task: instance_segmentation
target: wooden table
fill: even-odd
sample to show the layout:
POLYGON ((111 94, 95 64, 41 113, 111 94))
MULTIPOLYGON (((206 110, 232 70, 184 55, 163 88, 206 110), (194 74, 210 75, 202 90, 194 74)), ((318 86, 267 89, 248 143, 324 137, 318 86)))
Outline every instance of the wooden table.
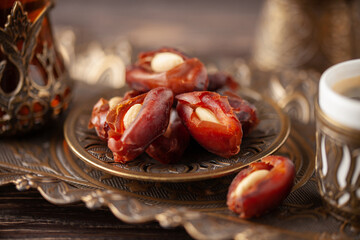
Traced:
POLYGON ((182 228, 166 229, 161 228, 158 223, 149 223, 138 225, 126 224, 117 219, 108 209, 104 209, 92 211, 88 209, 82 204, 74 204, 62 206, 54 205, 44 200, 37 190, 30 190, 23 192, 18 191, 13 185, 0 187, 0 238, 12 238, 16 239, 35 238, 49 239, 62 238, 81 238, 112 239, 192 239, 182 228))

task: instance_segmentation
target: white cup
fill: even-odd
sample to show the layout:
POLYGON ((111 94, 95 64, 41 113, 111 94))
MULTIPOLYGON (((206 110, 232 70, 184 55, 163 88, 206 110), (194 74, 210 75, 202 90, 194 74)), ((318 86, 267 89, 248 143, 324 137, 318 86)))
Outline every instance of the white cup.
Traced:
POLYGON ((356 59, 343 62, 335 65, 331 67, 323 73, 320 80, 319 91, 319 105, 323 112, 328 116, 337 122, 347 127, 355 129, 360 130, 360 100, 350 98, 343 95, 339 93, 334 89, 334 85, 341 81, 359 76, 360 79, 360 59, 356 59))

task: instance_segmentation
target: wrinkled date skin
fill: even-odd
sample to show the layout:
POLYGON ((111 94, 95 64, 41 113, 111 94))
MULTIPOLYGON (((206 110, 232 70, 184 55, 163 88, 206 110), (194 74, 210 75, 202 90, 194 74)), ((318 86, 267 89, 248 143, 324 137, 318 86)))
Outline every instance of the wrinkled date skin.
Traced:
POLYGON ((216 72, 214 73, 208 74, 209 83, 208 88, 209 91, 215 91, 222 88, 227 88, 233 91, 235 91, 240 88, 240 85, 235 81, 231 75, 221 72, 216 72))
POLYGON ((104 99, 105 98, 100 98, 100 99, 94 106, 92 112, 91 118, 88 125, 89 128, 95 128, 96 132, 100 139, 104 141, 106 141, 108 137, 108 133, 109 127, 106 121, 106 117, 109 111, 109 105, 108 100, 104 99))
POLYGON ((165 133, 150 144, 146 151, 147 154, 154 159, 164 164, 169 164, 178 162, 181 157, 185 151, 189 144, 190 138, 188 131, 181 121, 175 109, 172 109, 171 113, 169 125, 165 133))
POLYGON ((295 167, 291 160, 285 157, 279 156, 269 156, 262 159, 261 162, 256 162, 251 164, 245 169, 239 172, 230 185, 227 197, 227 204, 230 210, 231 210, 238 214, 242 218, 249 218, 261 215, 267 211, 276 207, 285 199, 290 192, 295 178, 295 167), (256 181, 247 181, 255 172, 260 171, 264 172, 265 169, 269 172, 256 181), (241 183, 244 190, 239 194, 239 190, 241 183), (247 182, 247 187, 243 187, 245 182, 247 182))
POLYGON ((108 132, 108 147, 113 153, 114 157, 114 161, 124 163, 134 159, 142 153, 148 146, 152 142, 166 131, 169 121, 170 113, 173 102, 173 94, 171 90, 167 88, 157 88, 148 92, 122 102, 112 109, 109 112, 106 120, 110 128, 108 132), (129 127, 125 129, 123 121, 128 110, 136 104, 142 104, 141 109, 129 127))
POLYGON ((217 93, 213 92, 203 91, 201 92, 196 92, 186 93, 176 96, 178 102, 177 107, 177 111, 180 117, 194 139, 207 150, 217 155, 228 158, 236 154, 240 151, 240 146, 242 139, 242 129, 240 123, 234 114, 226 97, 221 96, 217 93), (206 109, 212 112, 217 119, 219 123, 201 120, 195 112, 198 107, 206 109))
MULTIPOLYGON (((109 101, 103 98, 100 98, 98 102, 94 105, 92 112, 92 114, 88 125, 88 129, 95 128, 97 134, 101 140, 106 141, 108 140, 108 130, 110 129, 106 120, 107 115, 110 110, 110 106, 109 101)), ((126 92, 123 98, 121 98, 121 101, 124 101, 142 94, 143 93, 133 90, 126 92)))
POLYGON ((134 65, 130 66, 126 69, 126 81, 129 86, 134 89, 141 92, 145 92, 157 87, 166 87, 171 89, 175 95, 182 93, 194 91, 206 90, 208 86, 207 70, 201 61, 196 58, 189 58, 180 52, 170 48, 163 48, 158 50, 139 54, 138 60, 134 65), (157 53, 163 53, 165 52, 175 53, 180 56, 184 61, 183 63, 167 71, 161 72, 154 72, 151 67, 151 61, 157 53))
POLYGON ((250 103, 234 93, 229 91, 224 91, 221 95, 227 96, 230 104, 234 113, 235 114, 242 125, 242 128, 244 136, 248 135, 258 124, 259 123, 259 119, 258 119, 256 107, 251 104, 250 103))
POLYGON ((140 95, 144 93, 145 92, 142 92, 134 90, 129 90, 131 91, 128 91, 124 94, 123 101, 133 98, 140 95))

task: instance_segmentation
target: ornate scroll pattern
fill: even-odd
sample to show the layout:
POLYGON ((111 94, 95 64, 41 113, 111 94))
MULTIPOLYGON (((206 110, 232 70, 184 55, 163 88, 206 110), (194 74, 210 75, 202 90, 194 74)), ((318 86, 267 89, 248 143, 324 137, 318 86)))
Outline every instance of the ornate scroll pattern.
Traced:
POLYGON ((317 136, 318 151, 317 153, 316 170, 317 174, 320 178, 319 185, 320 193, 324 198, 333 208, 338 209, 348 214, 347 218, 351 221, 355 220, 356 222, 360 217, 360 192, 358 188, 360 179, 360 148, 355 145, 345 143, 333 138, 320 130, 317 136))
MULTIPOLYGON (((305 233, 307 239, 318 239, 319 233, 313 232, 300 233, 293 229, 288 229, 281 227, 284 220, 288 223, 308 220, 308 214, 312 214, 318 222, 326 217, 315 211, 309 206, 305 216, 298 211, 305 204, 315 201, 304 186, 312 174, 313 167, 309 159, 313 158, 311 149, 300 135, 292 133, 283 147, 279 150, 278 154, 287 155, 294 159, 297 170, 297 178, 294 190, 283 206, 270 214, 256 221, 248 221, 242 220, 227 210, 225 202, 227 185, 229 186, 232 176, 204 181, 184 183, 165 183, 136 181, 108 175, 100 171, 87 167, 84 162, 72 155, 61 134, 61 129, 56 129, 52 131, 45 131, 21 140, 0 140, 0 185, 11 183, 15 184, 19 190, 35 188, 49 201, 55 204, 65 204, 81 201, 85 203, 88 208, 95 209, 101 207, 108 207, 116 217, 123 221, 130 223, 142 223, 148 221, 157 221, 164 227, 183 226, 191 236, 197 239, 240 239, 244 238, 269 239, 302 239, 305 233), (309 199, 302 200, 304 196, 309 196, 309 199), (51 132, 51 137, 47 136, 51 132)), ((339 235, 323 232, 324 237, 336 237, 339 235)))
MULTIPOLYGON (((89 209, 96 209, 103 206, 108 207, 116 217, 125 222, 132 223, 141 223, 149 221, 158 221, 161 226, 166 228, 171 227, 183 226, 191 236, 197 239, 245 239, 249 238, 264 239, 305 239, 318 239, 319 233, 289 231, 263 224, 242 220, 230 214, 218 213, 209 213, 196 211, 184 208, 178 208, 162 206, 152 206, 141 201, 125 196, 113 191, 105 190, 82 188, 75 187, 57 179, 36 176, 30 174, 24 175, 12 173, 4 173, 0 171, 0 185, 11 183, 15 184, 19 190, 34 188, 38 189, 44 198, 55 204, 65 204, 83 201, 89 209)), ((344 235, 332 234, 324 232, 320 235, 325 238, 332 238, 351 239, 344 235)))
MULTIPOLYGON (((107 188, 114 188, 123 191, 129 191, 136 194, 138 198, 151 196, 152 201, 161 204, 176 204, 178 206, 185 206, 189 208, 198 208, 210 210, 216 208, 226 209, 225 202, 223 201, 226 197, 228 187, 234 177, 234 175, 213 179, 205 180, 194 182, 181 182, 177 183, 165 182, 147 182, 131 180, 117 177, 95 171, 91 171, 83 170, 86 165, 81 161, 76 161, 69 159, 65 162, 70 165, 72 169, 77 169, 76 175, 81 175, 87 180, 92 183, 107 188)), ((294 161, 297 171, 297 176, 293 190, 295 191, 300 188, 306 183, 313 173, 314 167, 314 162, 307 160, 315 158, 311 155, 312 149, 303 143, 296 133, 293 134, 284 146, 279 149, 278 154, 284 155, 290 157, 294 161), (303 152, 309 152, 308 159, 302 157, 303 152)))
POLYGON ((351 222, 359 222, 360 218, 360 192, 359 188, 360 182, 360 131, 348 128, 334 121, 324 114, 317 103, 315 106, 317 117, 316 128, 317 132, 316 139, 317 150, 316 157, 316 172, 319 178, 318 182, 320 193, 324 199, 334 210, 339 216, 344 217, 351 222))
POLYGON ((70 89, 68 85, 65 81, 67 77, 57 61, 54 47, 50 39, 41 39, 41 44, 37 43, 41 32, 48 26, 44 23, 46 19, 51 4, 47 4, 35 20, 31 23, 27 13, 20 2, 16 0, 4 28, 0 28, 0 37, 2 57, 0 65, 0 135, 9 135, 18 132, 24 132, 36 127, 42 126, 48 118, 58 116, 60 112, 67 108, 70 97, 70 89))

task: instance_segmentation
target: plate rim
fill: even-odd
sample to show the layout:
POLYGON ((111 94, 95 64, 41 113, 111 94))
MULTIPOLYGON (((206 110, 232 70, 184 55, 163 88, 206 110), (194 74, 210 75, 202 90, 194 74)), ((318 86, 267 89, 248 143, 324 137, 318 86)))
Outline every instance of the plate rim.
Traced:
POLYGON ((190 173, 181 173, 177 174, 171 173, 157 173, 137 172, 136 174, 132 171, 126 169, 122 169, 111 165, 96 158, 86 151, 80 144, 76 137, 75 132, 70 126, 74 126, 80 114, 85 111, 91 111, 90 107, 75 106, 68 114, 65 121, 63 129, 65 140, 72 152, 81 160, 87 164, 99 170, 115 176, 141 181, 160 182, 187 182, 210 179, 222 177, 233 173, 237 172, 251 163, 256 161, 273 153, 283 145, 289 136, 291 128, 291 123, 289 118, 274 101, 251 89, 246 89, 244 88, 237 92, 243 92, 249 96, 249 92, 257 97, 251 96, 257 101, 260 99, 270 104, 275 110, 280 120, 282 128, 280 132, 272 144, 268 148, 262 152, 260 152, 256 159, 248 163, 237 166, 236 165, 232 165, 217 169, 210 172, 190 173))

